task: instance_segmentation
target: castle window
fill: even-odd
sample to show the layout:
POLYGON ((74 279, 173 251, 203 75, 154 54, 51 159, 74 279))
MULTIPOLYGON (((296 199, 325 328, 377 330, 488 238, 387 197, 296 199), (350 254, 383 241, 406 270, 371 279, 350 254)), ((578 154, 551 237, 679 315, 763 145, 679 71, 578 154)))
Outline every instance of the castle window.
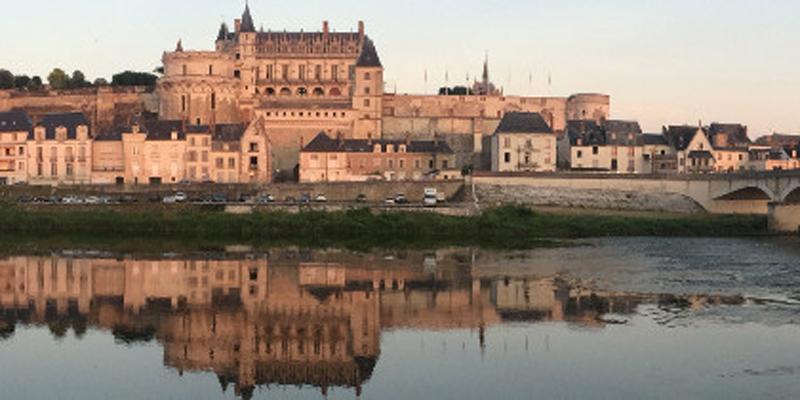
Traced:
POLYGON ((267 65, 266 68, 265 74, 266 74, 265 78, 268 80, 272 80, 273 78, 273 66, 271 65, 267 65))
POLYGON ((330 96, 335 97, 341 96, 341 90, 337 88, 332 88, 330 91, 330 96))
POLYGON ((182 67, 182 75, 187 75, 187 67, 188 66, 184 65, 182 67))
POLYGON ((259 149, 258 143, 252 142, 249 145, 249 151, 252 153, 256 153, 260 150, 259 149))
POLYGON ((299 68, 298 72, 298 76, 299 80, 304 81, 306 78, 306 66, 304 65, 300 65, 299 68))
POLYGON ((307 89, 304 87, 302 87, 297 90, 297 94, 300 96, 306 96, 307 94, 307 89))
POLYGON ((208 68, 208 75, 213 75, 213 65, 209 65, 208 68))
POLYGON ((320 65, 316 65, 315 68, 315 73, 314 73, 316 81, 317 80, 321 80, 322 78, 322 66, 320 65))
POLYGON ((288 80, 289 78, 289 65, 282 65, 282 69, 281 73, 283 81, 284 80, 288 80))
POLYGON ((290 96, 291 94, 291 90, 288 88, 282 88, 280 92, 280 95, 283 96, 290 96))
POLYGON ((366 94, 370 94, 370 89, 372 88, 368 87, 365 87, 364 89, 364 93, 366 94))
POLYGON ((241 59, 241 55, 240 53, 236 53, 235 58, 237 59, 235 60, 239 60, 241 59))
POLYGON ((182 112, 185 112, 187 108, 187 100, 186 95, 182 95, 181 98, 182 107, 181 105, 182 112))
POLYGON ((213 91, 211 94, 211 108, 212 110, 216 110, 216 95, 213 91))
POLYGON ((370 99, 365 99, 364 102, 364 106, 366 107, 370 107, 371 104, 370 99))
POLYGON ((364 75, 364 80, 368 80, 367 81, 371 80, 371 73, 369 72, 365 72, 364 75))
POLYGON ((267 91, 265 91, 268 96, 275 96, 275 89, 271 87, 270 87, 265 90, 267 91))
POLYGON ((315 88, 312 93, 313 93, 314 96, 323 96, 324 94, 324 90, 321 88, 315 88))
POLYGON ((239 70, 235 70, 234 73, 234 77, 237 78, 241 78, 241 71, 239 70))

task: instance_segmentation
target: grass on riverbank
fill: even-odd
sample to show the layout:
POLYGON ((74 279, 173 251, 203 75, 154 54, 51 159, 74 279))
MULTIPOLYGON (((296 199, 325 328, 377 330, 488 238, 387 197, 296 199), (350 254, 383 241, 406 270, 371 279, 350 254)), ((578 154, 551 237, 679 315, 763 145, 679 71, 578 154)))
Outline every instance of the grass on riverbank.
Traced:
POLYGON ((661 218, 591 215, 558 215, 535 212, 523 207, 509 206, 488 210, 478 217, 456 217, 417 212, 375 213, 366 208, 341 212, 306 211, 296 214, 277 212, 238 215, 197 210, 166 210, 145 212, 29 210, 15 205, 0 205, 0 235, 7 237, 45 238, 62 236, 115 238, 122 239, 166 239, 253 242, 342 244, 346 246, 378 246, 390 244, 404 244, 409 247, 418 247, 455 244, 501 247, 523 247, 536 240, 618 236, 709 236, 716 237, 767 234, 766 217, 754 216, 710 215, 661 218))

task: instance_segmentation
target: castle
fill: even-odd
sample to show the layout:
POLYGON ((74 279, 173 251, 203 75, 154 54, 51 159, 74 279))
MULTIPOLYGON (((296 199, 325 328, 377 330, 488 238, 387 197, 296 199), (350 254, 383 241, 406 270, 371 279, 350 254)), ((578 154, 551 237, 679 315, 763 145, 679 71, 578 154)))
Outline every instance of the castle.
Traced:
POLYGON ((298 164, 300 150, 323 131, 333 138, 343 134, 347 139, 428 140, 436 138, 447 141, 459 157, 458 164, 478 166, 485 142, 507 112, 538 112, 555 131, 563 131, 567 120, 580 119, 604 120, 609 117, 610 97, 598 94, 578 94, 568 97, 526 97, 502 95, 489 80, 488 63, 484 65, 483 80, 478 83, 480 94, 463 96, 417 95, 400 95, 384 92, 384 68, 373 41, 366 33, 364 23, 360 21, 357 32, 347 33, 333 32, 326 20, 319 32, 257 31, 248 5, 241 18, 236 20, 232 30, 224 23, 220 26, 213 51, 187 51, 179 40, 176 50, 163 54, 164 74, 157 84, 160 119, 183 120, 192 124, 247 123, 263 118, 274 152, 274 167, 278 173, 290 171, 298 164))

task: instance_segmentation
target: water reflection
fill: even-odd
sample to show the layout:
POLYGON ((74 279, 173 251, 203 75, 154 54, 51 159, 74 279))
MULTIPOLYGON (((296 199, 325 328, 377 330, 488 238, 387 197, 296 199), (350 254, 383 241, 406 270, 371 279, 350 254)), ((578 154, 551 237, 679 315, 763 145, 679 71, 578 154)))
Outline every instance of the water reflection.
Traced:
POLYGON ((660 323, 669 324, 685 313, 715 304, 743 304, 743 297, 661 295, 608 292, 552 271, 515 268, 513 261, 486 259, 476 262, 476 253, 462 249, 432 252, 360 254, 282 250, 264 254, 235 257, 218 255, 152 260, 127 258, 115 259, 59 255, 0 259, 0 341, 14 336, 17 325, 46 325, 56 339, 72 330, 79 338, 91 327, 111 332, 121 346, 156 341, 164 348, 164 364, 178 373, 214 372, 224 392, 232 388, 237 396, 249 399, 256 387, 278 385, 312 385, 325 394, 333 387, 351 388, 358 396, 373 374, 381 352, 381 331, 399 329, 439 330, 468 329, 478 331, 479 347, 486 347, 486 328, 503 323, 563 321, 580 327, 601 328, 609 324, 624 324, 642 303, 656 304, 664 316, 660 323))

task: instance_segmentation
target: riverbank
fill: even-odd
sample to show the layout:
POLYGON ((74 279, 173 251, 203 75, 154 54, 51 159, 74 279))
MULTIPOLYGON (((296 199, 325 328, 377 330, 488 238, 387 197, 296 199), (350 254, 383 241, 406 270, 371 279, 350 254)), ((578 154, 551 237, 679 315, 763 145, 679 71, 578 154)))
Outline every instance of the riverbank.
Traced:
POLYGON ((524 247, 542 240, 619 236, 660 236, 721 237, 763 235, 768 233, 766 217, 733 215, 603 215, 542 212, 519 206, 505 206, 486 210, 480 216, 470 217, 414 212, 386 212, 365 208, 334 212, 308 210, 297 213, 278 211, 238 215, 216 210, 191 209, 135 211, 106 210, 102 209, 67 211, 63 210, 29 209, 11 204, 0 205, 0 231, 4 237, 19 237, 41 239, 67 236, 80 237, 96 237, 111 241, 124 239, 232 241, 245 243, 258 242, 303 243, 340 243, 345 247, 403 244, 409 247, 420 247, 453 244, 504 247, 524 247))

